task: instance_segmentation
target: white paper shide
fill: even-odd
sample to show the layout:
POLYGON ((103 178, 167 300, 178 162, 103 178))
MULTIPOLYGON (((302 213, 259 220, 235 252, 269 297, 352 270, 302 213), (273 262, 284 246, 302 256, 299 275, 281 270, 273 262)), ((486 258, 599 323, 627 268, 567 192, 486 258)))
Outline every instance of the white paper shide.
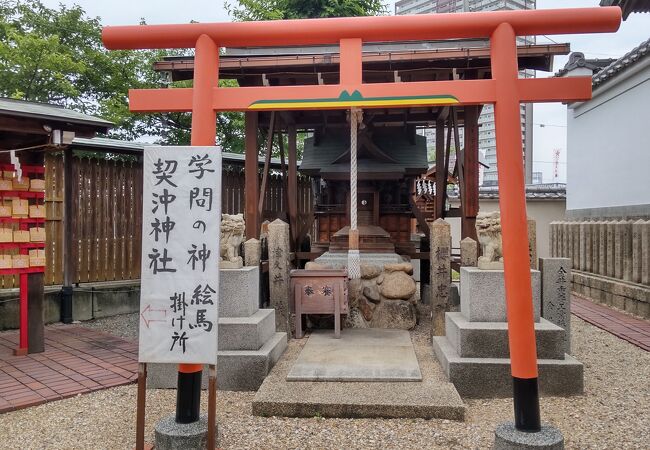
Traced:
POLYGON ((139 362, 216 364, 219 278, 221 197, 221 153, 217 147, 157 147, 146 147, 144 152, 142 262, 139 339, 139 362))

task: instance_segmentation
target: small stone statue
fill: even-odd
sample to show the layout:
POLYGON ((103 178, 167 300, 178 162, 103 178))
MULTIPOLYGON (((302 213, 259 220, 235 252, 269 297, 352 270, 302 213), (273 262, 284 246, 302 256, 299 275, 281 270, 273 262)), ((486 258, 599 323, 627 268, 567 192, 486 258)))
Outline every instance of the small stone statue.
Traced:
POLYGON ((478 239, 482 249, 482 256, 478 258, 478 268, 485 270, 503 270, 503 259, 502 240, 500 218, 500 212, 493 212, 485 214, 478 214, 476 222, 476 227, 478 239))
POLYGON ((243 267, 243 260, 240 254, 240 247, 244 238, 245 224, 243 214, 237 214, 233 215, 227 214, 222 214, 220 248, 220 269, 235 269, 243 267))

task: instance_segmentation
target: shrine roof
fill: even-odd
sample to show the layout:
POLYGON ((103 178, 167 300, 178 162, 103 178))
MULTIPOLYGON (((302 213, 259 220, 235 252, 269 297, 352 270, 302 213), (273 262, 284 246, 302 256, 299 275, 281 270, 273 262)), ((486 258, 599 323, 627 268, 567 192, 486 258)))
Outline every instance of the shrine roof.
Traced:
MULTIPOLYGON (((453 69, 458 74, 473 70, 473 78, 490 77, 490 50, 488 41, 480 39, 460 40, 427 41, 388 43, 364 43, 362 57, 364 82, 376 82, 393 81, 397 75, 404 81, 417 81, 447 79, 453 69)), ((256 85, 331 84, 338 83, 339 67, 339 46, 310 46, 306 47, 274 47, 228 48, 220 58, 220 79, 237 79, 241 86, 256 85)), ((517 48, 520 69, 551 71, 553 67, 553 56, 569 54, 570 44, 521 45, 517 48)), ((169 80, 174 81, 192 79, 194 64, 193 56, 167 57, 153 65, 156 71, 167 72, 169 80)))
POLYGON ((67 125, 66 129, 70 129, 77 125, 93 127, 98 132, 107 132, 108 129, 113 126, 113 123, 95 116, 78 112, 59 105, 6 98, 0 98, 0 116, 7 116, 17 118, 23 118, 41 120, 48 123, 67 125))
MULTIPOLYGON (((426 137, 418 135, 414 135, 411 140, 402 133, 378 131, 373 135, 372 141, 378 149, 376 154, 360 145, 358 153, 358 173, 389 174, 397 175, 420 174, 427 170, 428 165, 427 158, 426 137)), ((325 134, 316 145, 314 137, 306 138, 304 142, 303 158, 299 168, 301 172, 308 175, 349 174, 350 170, 349 149, 349 138, 344 134, 325 134)))

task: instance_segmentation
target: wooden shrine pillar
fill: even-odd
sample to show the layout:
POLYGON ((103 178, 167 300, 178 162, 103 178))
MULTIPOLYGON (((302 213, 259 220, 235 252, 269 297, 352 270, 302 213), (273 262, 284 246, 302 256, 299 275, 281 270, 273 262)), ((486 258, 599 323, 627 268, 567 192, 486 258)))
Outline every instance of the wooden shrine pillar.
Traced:
POLYGON ((288 197, 288 207, 290 230, 290 237, 294 251, 299 249, 299 242, 297 242, 299 234, 298 225, 297 197, 298 195, 297 162, 297 132, 295 124, 291 123, 287 125, 288 135, 288 197))
POLYGON ((464 197, 461 225, 461 239, 469 237, 478 242, 475 225, 476 225, 476 219, 479 209, 479 129, 478 120, 481 107, 478 105, 469 105, 464 107, 464 129, 463 176, 464 186, 460 186, 464 191, 464 197))
POLYGON ((245 234, 247 239, 255 238, 258 239, 260 231, 260 219, 258 209, 259 198, 258 147, 257 136, 259 112, 245 112, 245 234))

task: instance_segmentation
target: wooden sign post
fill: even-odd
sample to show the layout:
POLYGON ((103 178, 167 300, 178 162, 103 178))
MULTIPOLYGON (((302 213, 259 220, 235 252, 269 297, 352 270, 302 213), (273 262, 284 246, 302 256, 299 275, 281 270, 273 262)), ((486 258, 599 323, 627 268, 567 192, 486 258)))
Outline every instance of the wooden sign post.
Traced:
MULTIPOLYGON (((218 344, 218 310, 221 198, 221 152, 215 146, 195 147, 146 147, 144 153, 143 180, 143 228, 140 314, 139 363, 179 363, 176 415, 176 423, 192 423, 199 419, 202 365, 210 365, 210 373, 214 378, 218 344)), ((141 365, 139 370, 138 429, 137 439, 140 446, 143 438, 144 396, 146 377, 146 365, 141 365)), ((211 392, 210 399, 214 404, 216 392, 211 392)), ((211 380, 210 385, 213 391, 217 380, 211 380)))

